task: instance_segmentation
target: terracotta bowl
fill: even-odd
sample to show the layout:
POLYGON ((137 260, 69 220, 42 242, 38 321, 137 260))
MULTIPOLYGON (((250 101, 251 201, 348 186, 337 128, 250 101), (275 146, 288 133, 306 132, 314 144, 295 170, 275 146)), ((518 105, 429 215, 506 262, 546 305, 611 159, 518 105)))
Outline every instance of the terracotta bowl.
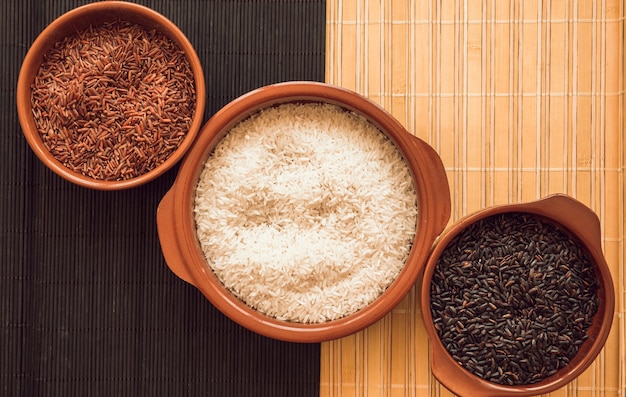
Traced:
POLYGON ((316 342, 338 338, 354 333, 374 323, 395 307, 411 289, 421 273, 433 242, 445 227, 450 215, 450 194, 444 167, 438 155, 429 145, 407 132, 396 119, 372 101, 351 91, 322 83, 308 82, 290 82, 263 87, 237 98, 217 112, 203 127, 195 144, 183 161, 176 180, 159 205, 157 215, 158 232, 165 260, 174 273, 200 290, 212 304, 234 321, 255 332, 276 339, 295 342, 316 342), (238 299, 227 290, 210 269, 205 259, 197 237, 192 204, 201 168, 220 140, 231 128, 250 115, 264 108, 286 103, 308 101, 334 104, 362 115, 377 126, 394 142, 404 156, 412 173, 418 196, 419 215, 416 236, 407 260, 398 277, 377 300, 354 314, 332 321, 312 324, 283 321, 261 314, 238 299))
POLYGON ((421 285, 421 305, 423 318, 430 341, 430 352, 432 373, 447 389, 460 396, 531 396, 549 393, 569 383, 583 372, 594 360, 603 347, 608 336, 612 323, 615 302, 614 289, 610 272, 602 252, 600 224, 596 215, 587 207, 569 196, 557 194, 529 203, 495 206, 477 212, 460 220, 448 229, 437 243, 427 263, 421 285), (452 240, 471 225, 493 215, 511 213, 514 212, 527 213, 554 226, 579 242, 586 249, 593 264, 598 286, 598 309, 587 332, 588 338, 579 346, 579 350, 569 363, 552 375, 537 382, 510 386, 488 381, 467 370, 456 361, 444 346, 436 330, 431 309, 431 287, 434 273, 438 261, 452 240))
POLYGON ((29 145, 41 161, 54 172, 63 178, 75 184, 90 188, 102 190, 116 190, 130 188, 146 183, 160 176, 179 161, 191 146, 202 124, 206 99, 204 75, 200 61, 190 42, 175 24, 162 15, 147 7, 128 2, 116 1, 102 1, 78 7, 60 16, 46 27, 34 41, 23 62, 17 83, 17 110, 22 129, 29 145), (178 45, 185 53, 192 70, 195 87, 195 108, 189 128, 183 140, 164 162, 148 171, 126 180, 114 181, 91 178, 81 173, 72 171, 53 156, 44 144, 40 134, 37 129, 31 102, 32 86, 45 56, 56 43, 80 30, 118 20, 129 22, 162 32, 178 45))

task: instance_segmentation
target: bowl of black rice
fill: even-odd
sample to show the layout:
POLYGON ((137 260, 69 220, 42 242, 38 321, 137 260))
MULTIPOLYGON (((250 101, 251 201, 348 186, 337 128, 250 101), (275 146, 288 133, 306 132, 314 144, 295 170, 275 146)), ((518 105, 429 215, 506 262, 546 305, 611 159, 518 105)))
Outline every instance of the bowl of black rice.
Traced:
POLYGON ((530 396, 548 393, 569 383, 589 367, 604 346, 612 324, 615 302, 614 289, 610 271, 602 252, 600 223, 596 214, 582 203, 567 195, 555 194, 533 202, 490 207, 463 218, 444 232, 431 253, 422 279, 421 302, 424 322, 430 341, 432 374, 447 388, 459 396, 530 396))
POLYGON ((192 45, 181 30, 171 21, 156 11, 144 6, 124 1, 101 1, 74 8, 56 18, 38 35, 25 56, 18 79, 16 100, 19 119, 25 138, 35 154, 49 169, 69 182, 85 187, 102 190, 117 190, 135 187, 157 178, 179 161, 192 144, 203 120, 205 101, 205 84, 202 66, 192 45))

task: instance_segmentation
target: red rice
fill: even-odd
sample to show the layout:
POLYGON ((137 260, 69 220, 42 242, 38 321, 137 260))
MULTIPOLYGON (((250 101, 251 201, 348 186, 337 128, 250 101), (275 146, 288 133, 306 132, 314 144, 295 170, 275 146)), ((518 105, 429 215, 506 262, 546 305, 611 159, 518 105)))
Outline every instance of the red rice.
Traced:
POLYGON ((57 43, 46 56, 35 79, 31 98, 34 118, 44 144, 57 160, 73 171, 98 180, 126 180, 148 172, 159 166, 180 146, 191 124, 195 106, 195 87, 191 66, 181 48, 164 34, 132 23, 117 21, 98 26, 92 26, 57 43))

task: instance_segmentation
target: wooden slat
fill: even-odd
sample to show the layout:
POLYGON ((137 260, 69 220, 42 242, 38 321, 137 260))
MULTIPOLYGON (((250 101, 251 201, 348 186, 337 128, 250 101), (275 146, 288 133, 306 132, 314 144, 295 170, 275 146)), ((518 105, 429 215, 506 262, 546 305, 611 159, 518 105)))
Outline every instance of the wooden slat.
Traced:
MULTIPOLYGON (((437 150, 445 164, 451 188, 453 208, 451 223, 467 214, 495 204, 529 201, 560 191, 576 197, 597 213, 601 221, 603 246, 616 286, 616 310, 613 328, 604 350, 585 373, 568 385, 548 396, 626 396, 625 243, 625 155, 624 46, 625 6, 622 0, 581 1, 499 0, 327 0, 326 81, 362 93, 385 107, 412 133, 427 141, 437 150)), ((321 396, 447 396, 452 395, 433 378, 428 365, 428 341, 421 321, 417 286, 395 310, 376 324, 355 335, 322 344, 321 396)))

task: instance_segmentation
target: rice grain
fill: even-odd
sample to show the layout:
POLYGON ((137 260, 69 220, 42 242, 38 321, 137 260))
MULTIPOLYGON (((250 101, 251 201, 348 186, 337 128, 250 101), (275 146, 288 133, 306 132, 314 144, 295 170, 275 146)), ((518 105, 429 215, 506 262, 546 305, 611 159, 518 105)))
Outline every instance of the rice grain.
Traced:
POLYGON ((164 34, 129 22, 115 21, 87 28, 56 43, 45 57, 32 86, 31 102, 36 126, 46 147, 57 160, 72 171, 100 180, 126 180, 153 170, 165 161, 179 147, 191 125, 195 106, 195 86, 191 66, 181 48, 164 34))
POLYGON ((407 259, 415 235, 418 214, 416 193, 408 167, 394 144, 379 130, 364 118, 333 105, 317 103, 291 103, 265 109, 238 124, 222 139, 204 165, 196 190, 194 208, 197 235, 208 264, 227 289, 250 306, 267 315, 278 319, 303 323, 320 323, 344 317, 365 307, 381 295, 397 277, 407 259))

